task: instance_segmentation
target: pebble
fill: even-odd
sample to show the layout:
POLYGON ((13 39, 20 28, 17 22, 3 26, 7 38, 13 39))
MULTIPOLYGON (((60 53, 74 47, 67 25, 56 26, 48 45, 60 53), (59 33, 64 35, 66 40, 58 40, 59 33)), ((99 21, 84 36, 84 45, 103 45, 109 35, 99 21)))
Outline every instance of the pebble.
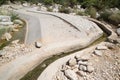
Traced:
POLYGON ((97 46, 96 49, 99 50, 106 50, 109 49, 105 46, 97 46))
POLYGON ((79 70, 86 71, 87 71, 87 67, 83 65, 80 65, 79 68, 79 70))

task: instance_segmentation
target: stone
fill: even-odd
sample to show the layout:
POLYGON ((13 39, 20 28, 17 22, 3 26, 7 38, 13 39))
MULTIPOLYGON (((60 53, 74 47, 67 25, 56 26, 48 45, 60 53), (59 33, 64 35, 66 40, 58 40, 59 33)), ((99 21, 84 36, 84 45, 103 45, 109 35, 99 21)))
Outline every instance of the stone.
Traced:
POLYGON ((11 17, 9 16, 0 15, 0 22, 11 22, 11 17))
POLYGON ((98 50, 96 50, 95 49, 94 54, 98 56, 102 56, 102 52, 98 50))
POLYGON ((120 28, 118 28, 117 31, 116 31, 119 36, 120 36, 120 28))
POLYGON ((78 61, 78 64, 81 65, 88 65, 88 62, 86 61, 78 61))
POLYGON ((6 32, 4 35, 2 35, 1 39, 6 39, 8 42, 12 37, 12 35, 11 34, 6 32))
POLYGON ((99 50, 105 50, 109 49, 105 46, 99 45, 101 46, 97 46, 96 49, 99 50))
POLYGON ((86 71, 87 71, 87 67, 84 65, 80 65, 79 68, 79 70, 86 71))
POLYGON ((42 46, 43 45, 39 42, 35 42, 36 49, 37 48, 41 48, 42 46))
POLYGON ((67 78, 71 80, 78 80, 77 74, 72 70, 68 69, 69 70, 65 70, 64 73, 67 78))
POLYGON ((94 71, 94 68, 91 66, 87 66, 87 72, 91 73, 92 72, 94 71))
POLYGON ((19 40, 15 40, 10 43, 14 44, 18 44, 19 40))
POLYGON ((6 52, 2 50, 0 50, 0 57, 6 54, 6 52))
POLYGON ((67 65, 63 64, 65 65, 62 65, 62 70, 72 69, 71 68, 71 67, 67 65))
POLYGON ((11 30, 14 32, 18 32, 20 30, 16 29, 11 30))
POLYGON ((85 74, 85 72, 81 71, 77 71, 79 72, 75 72, 80 76, 83 77, 85 74))
POLYGON ((21 20, 17 19, 13 21, 14 23, 15 24, 24 25, 24 22, 21 20))
POLYGON ((69 66, 73 66, 77 64, 76 59, 75 58, 71 58, 68 62, 69 66))
POLYGON ((86 55, 81 57, 80 55, 76 55, 75 58, 79 61, 80 60, 84 61, 88 61, 90 59, 90 55, 86 55))
POLYGON ((105 42, 105 46, 106 46, 110 49, 114 49, 115 47, 116 46, 112 43, 108 43, 110 42, 106 43, 105 42))
POLYGON ((13 22, 0 22, 0 25, 6 25, 4 26, 9 25, 13 25, 13 22))
POLYGON ((44 64, 42 66, 43 68, 47 66, 48 65, 44 64))

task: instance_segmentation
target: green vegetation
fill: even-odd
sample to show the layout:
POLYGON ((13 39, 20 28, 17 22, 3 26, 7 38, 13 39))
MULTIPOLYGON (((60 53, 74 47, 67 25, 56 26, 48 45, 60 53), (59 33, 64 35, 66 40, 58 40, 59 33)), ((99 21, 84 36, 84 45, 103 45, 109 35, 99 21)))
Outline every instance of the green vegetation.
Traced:
POLYGON ((59 12, 68 14, 69 12, 70 14, 70 9, 63 6, 60 8, 59 7, 59 12))

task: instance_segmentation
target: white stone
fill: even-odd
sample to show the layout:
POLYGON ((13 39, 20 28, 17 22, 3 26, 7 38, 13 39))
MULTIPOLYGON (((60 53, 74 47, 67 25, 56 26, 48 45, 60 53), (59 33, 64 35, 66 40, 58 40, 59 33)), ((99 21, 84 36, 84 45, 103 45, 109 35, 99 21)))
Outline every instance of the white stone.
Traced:
POLYGON ((8 42, 12 37, 12 35, 11 34, 6 32, 2 37, 1 39, 6 39, 8 42))
POLYGON ((68 61, 69 65, 69 66, 73 66, 77 64, 76 59, 74 58, 72 58, 68 61))
POLYGON ((15 40, 11 42, 13 43, 11 44, 18 44, 19 40, 15 40))
POLYGON ((120 37, 120 28, 117 29, 117 33, 120 37))
POLYGON ((10 16, 8 16, 0 15, 0 22, 11 22, 11 20, 10 16))
POLYGON ((87 71, 90 73, 94 71, 94 68, 91 66, 87 66, 87 71))
POLYGON ((81 65, 88 65, 88 62, 86 61, 79 61, 78 64, 81 65))
POLYGON ((0 25, 12 25, 14 23, 12 22, 0 22, 0 25))
POLYGON ((67 69, 69 70, 65 70, 65 76, 71 80, 78 80, 78 78, 76 74, 73 70, 67 69))
POLYGON ((107 46, 105 46, 99 45, 101 46, 97 46, 96 49, 99 50, 107 50, 108 49, 107 46))
POLYGON ((79 70, 86 71, 87 71, 87 66, 83 65, 80 65, 79 68, 79 70))
POLYGON ((96 50, 95 49, 94 54, 98 56, 102 56, 102 52, 98 50, 96 50))
POLYGON ((35 42, 35 46, 38 48, 41 48, 42 44, 39 42, 35 42))

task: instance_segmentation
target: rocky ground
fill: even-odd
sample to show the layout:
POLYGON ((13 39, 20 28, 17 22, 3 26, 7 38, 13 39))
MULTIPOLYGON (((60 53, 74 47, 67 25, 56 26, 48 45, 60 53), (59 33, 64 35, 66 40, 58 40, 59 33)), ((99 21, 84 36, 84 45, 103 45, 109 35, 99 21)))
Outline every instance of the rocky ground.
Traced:
POLYGON ((61 68, 56 74, 53 79, 54 80, 120 80, 120 44, 114 44, 110 43, 106 42, 108 43, 103 43, 96 47, 96 49, 86 54, 86 53, 82 56, 77 55, 72 58, 67 62, 64 64, 63 65, 61 68))
POLYGON ((17 58, 18 57, 22 56, 26 54, 31 54, 29 53, 33 51, 35 47, 32 45, 26 46, 28 45, 16 43, 18 40, 16 40, 12 42, 11 45, 4 47, 4 49, 2 50, 0 50, 0 66, 4 65, 4 64, 9 62, 17 58))

